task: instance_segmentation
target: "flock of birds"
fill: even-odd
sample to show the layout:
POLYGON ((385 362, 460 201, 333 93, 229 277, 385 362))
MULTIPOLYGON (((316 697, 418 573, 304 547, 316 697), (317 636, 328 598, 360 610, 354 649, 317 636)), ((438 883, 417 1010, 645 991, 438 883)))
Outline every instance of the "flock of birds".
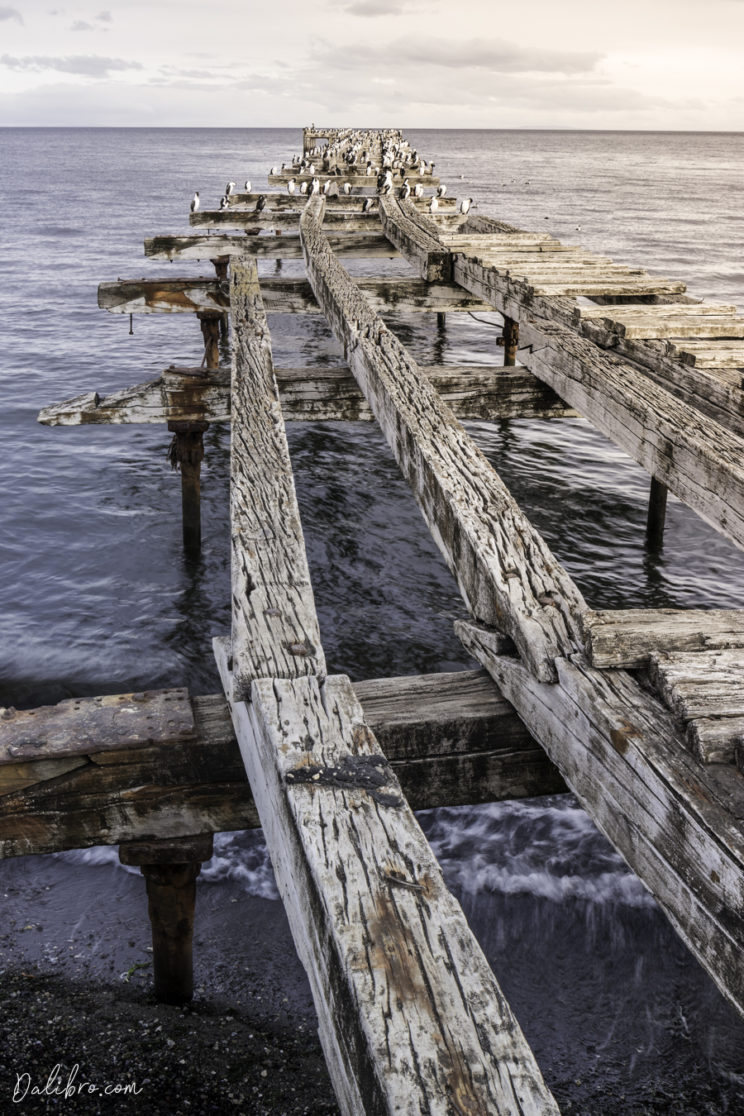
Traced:
MULTIPOLYGON (((372 161, 370 147, 381 139, 379 133, 360 132, 352 138, 330 143, 323 149, 293 160, 291 166, 292 175, 286 184, 288 194, 309 197, 323 193, 327 196, 352 195, 353 187, 346 175, 376 176, 376 196, 395 196, 403 200, 424 198, 424 186, 419 180, 412 186, 408 176, 433 175, 435 164, 426 162, 397 132, 382 133, 379 170, 372 161), (321 175, 325 180, 321 186, 321 175)), ((430 213, 436 213, 447 191, 446 185, 440 184, 430 198, 428 208, 430 213)), ((228 209, 236 187, 235 181, 228 181, 219 203, 219 210, 228 209)), ((460 200, 459 213, 465 216, 474 206, 474 199, 470 197, 460 200)), ((267 196, 259 193, 254 211, 259 214, 266 206, 267 196)), ((192 213, 199 211, 200 197, 198 190, 191 200, 190 209, 192 213)), ((374 199, 368 195, 362 205, 362 212, 367 213, 373 209, 374 199)), ((245 180, 244 193, 251 194, 251 181, 245 180)), ((281 172, 278 166, 273 166, 269 174, 274 177, 281 172)), ((288 169, 283 162, 281 173, 288 169)))

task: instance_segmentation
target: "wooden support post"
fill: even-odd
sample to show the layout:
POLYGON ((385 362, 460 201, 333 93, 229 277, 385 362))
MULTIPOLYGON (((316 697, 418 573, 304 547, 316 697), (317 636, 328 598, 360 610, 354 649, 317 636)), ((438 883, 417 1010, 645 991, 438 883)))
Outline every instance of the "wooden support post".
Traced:
POLYGON ((205 346, 205 354, 204 359, 207 369, 217 369, 219 365, 219 347, 221 323, 224 316, 221 312, 207 311, 201 311, 196 313, 200 323, 205 346))
POLYGON ((519 326, 518 322, 505 315, 503 329, 504 351, 504 366, 513 367, 516 365, 516 360, 519 338, 519 326))
POLYGON ((213 844, 212 834, 166 841, 160 840, 127 843, 120 846, 119 854, 122 864, 139 867, 146 881, 148 908, 152 931, 155 997, 161 1002, 179 1004, 190 1001, 193 994, 192 946, 195 900, 195 882, 202 863, 211 857, 213 844))
MULTIPOLYGON (((222 282, 228 282, 228 268, 230 256, 226 255, 212 259, 217 279, 222 282)), ((223 343, 227 344, 229 332, 229 313, 226 311, 220 315, 220 338, 223 343)))
POLYGON ((168 430, 175 435, 168 454, 173 468, 179 468, 181 473, 181 485, 184 549, 190 553, 198 552, 201 545, 200 480, 201 463, 204 456, 203 434, 210 427, 208 422, 192 422, 168 421, 168 430))
POLYGON ((439 311, 436 316, 438 330, 444 330, 445 328, 446 320, 445 313, 439 311))
POLYGON ((666 485, 652 476, 650 486, 646 533, 646 547, 652 550, 659 550, 663 548, 665 520, 668 490, 666 485))

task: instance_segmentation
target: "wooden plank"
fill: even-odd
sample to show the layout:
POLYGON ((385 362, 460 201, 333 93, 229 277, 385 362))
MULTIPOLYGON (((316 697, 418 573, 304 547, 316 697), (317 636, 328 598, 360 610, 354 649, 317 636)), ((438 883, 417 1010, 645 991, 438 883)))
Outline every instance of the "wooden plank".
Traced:
POLYGON ((194 718, 186 689, 175 689, 62 701, 56 705, 21 711, 10 708, 0 711, 0 766, 37 759, 42 752, 46 760, 58 755, 71 756, 85 755, 94 747, 96 751, 130 749, 144 747, 167 740, 193 739, 195 734, 194 718), (75 727, 74 741, 69 736, 71 720, 75 727))
POLYGON ((683 721, 709 717, 744 717, 744 648, 698 652, 656 653, 650 657, 649 670, 652 681, 670 710, 683 721))
POLYGON ((719 610, 634 609, 587 611, 582 618, 582 628, 585 640, 585 651, 590 662, 594 667, 636 669, 647 665, 651 655, 660 652, 693 652, 738 647, 744 648, 744 610, 719 610))
POLYGON ((519 350, 524 364, 656 478, 721 533, 740 546, 744 545, 744 471, 741 439, 650 380, 640 370, 555 322, 527 320, 520 323, 521 344, 532 347, 532 354, 519 350))
MULTIPOLYGON (((98 285, 98 301, 101 308, 117 313, 188 313, 229 309, 229 288, 220 279, 195 278, 122 280, 98 285)), ((359 285, 375 307, 387 312, 406 311, 438 312, 478 311, 491 310, 490 304, 453 283, 428 284, 420 279, 394 276, 381 278, 359 278, 359 285)), ((259 280, 266 313, 320 313, 310 285, 305 279, 263 277, 259 280)))
MULTIPOLYGON (((523 1036, 455 900, 445 888, 440 869, 368 726, 348 680, 342 677, 261 680, 253 683, 250 704, 231 701, 233 719, 298 953, 308 973, 319 1018, 319 1034, 341 1110, 349 1116, 365 1112, 451 1113, 454 1097, 461 1111, 526 1114, 558 1112, 523 1036)), ((225 657, 217 647, 218 662, 226 693, 235 691, 225 657)))
POLYGON ((420 277, 428 282, 452 281, 451 254, 440 242, 436 225, 420 213, 410 201, 398 199, 391 196, 381 196, 379 200, 380 217, 385 236, 417 271, 420 277))
MULTIPOLYGON (((222 694, 192 698, 194 735, 145 745, 135 736, 133 749, 124 738, 119 749, 99 752, 96 738, 91 738, 86 756, 79 755, 78 739, 90 722, 90 706, 104 699, 89 698, 65 704, 38 752, 36 779, 25 778, 31 765, 20 761, 2 770, 16 775, 16 789, 6 783, 0 802, 0 858, 53 852, 140 839, 151 840, 258 827, 259 822, 235 737, 227 704, 222 694), (64 723, 65 746, 58 740, 64 723)), ((560 793, 566 784, 483 670, 359 682, 353 685, 367 720, 396 772, 412 809, 421 809, 560 793)))
MULTIPOLYGON (((266 230, 278 230, 282 232, 296 232, 304 199, 300 195, 295 211, 268 212, 264 210, 257 215, 253 211, 234 208, 213 211, 203 210, 190 214, 189 225, 197 227, 224 227, 242 229, 251 235, 266 230)), ((375 206, 368 212, 363 212, 364 200, 358 199, 358 213, 332 212, 329 216, 329 231, 340 233, 362 232, 366 233, 379 232, 379 217, 375 206)), ((436 213, 433 218, 439 227, 451 231, 460 228, 466 218, 458 213, 436 213)))
POLYGON ((270 339, 254 261, 248 260, 233 264, 230 288, 231 322, 233 335, 232 360, 231 510, 232 587, 232 634, 235 675, 239 695, 250 679, 289 677, 310 673, 325 674, 325 668, 289 454, 276 381, 273 372, 270 339))
POLYGON ((581 595, 519 509, 503 483, 423 375, 403 346, 376 316, 360 290, 330 251, 316 215, 323 203, 309 202, 300 226, 309 279, 333 331, 344 346, 347 360, 385 435, 439 547, 455 577, 472 614, 507 631, 539 678, 555 679, 554 657, 576 647, 578 640, 578 617, 585 607, 581 595))
MULTIPOLYGON (((176 236, 160 236, 144 240, 145 256, 156 259, 210 259, 223 256, 238 256, 253 255, 259 258, 288 259, 303 258, 299 234, 246 236, 235 234, 196 233, 176 236)), ((385 236, 378 232, 363 233, 340 233, 330 236, 333 249, 341 258, 396 258, 399 253, 385 236)))
MULTIPOLYGON (((170 368, 157 379, 102 397, 93 391, 44 408, 38 415, 38 422, 51 426, 92 424, 159 423, 170 421, 229 421, 231 406, 229 376, 225 370, 180 369, 170 368)), ((482 366, 431 366, 421 369, 460 419, 490 421, 505 418, 548 418, 577 416, 546 385, 520 367, 482 366)), ((348 367, 315 367, 275 370, 285 421, 371 421, 375 418, 348 367)))
MULTIPOLYGON (((376 186, 377 170, 372 175, 360 174, 324 174, 316 166, 316 174, 322 187, 328 180, 338 183, 340 188, 346 181, 354 188, 364 188, 376 193, 376 186)), ((295 168, 288 168, 279 174, 266 176, 269 186, 285 186, 289 179, 294 178, 299 183, 303 181, 309 184, 314 176, 308 173, 301 173, 295 168)), ((433 190, 440 185, 440 178, 429 173, 423 174, 405 173, 412 187, 419 183, 433 190)), ((395 184, 402 185, 403 178, 399 177, 395 184)))
POLYGON ((726 997, 744 1015, 744 827, 742 821, 742 774, 732 767, 703 767, 690 755, 673 721, 663 706, 623 671, 596 671, 576 659, 558 661, 559 685, 540 684, 517 659, 503 654, 490 631, 468 622, 458 622, 455 627, 467 650, 484 665, 531 732, 543 746, 591 816, 658 901, 670 921, 726 997), (727 807, 733 801, 738 814, 727 807))
MULTIPOLYGON (((249 194, 238 191, 229 196, 229 209, 238 208, 254 209, 260 198, 264 197, 266 210, 300 210, 307 199, 306 195, 275 192, 267 192, 263 194, 253 192, 249 194)), ((360 195, 332 194, 324 195, 328 212, 347 212, 354 213, 360 211, 360 195)), ((444 212, 455 212, 457 208, 457 199, 453 197, 445 197, 437 201, 444 212)), ((410 201, 422 212, 428 210, 429 199, 425 198, 416 199, 411 196, 410 201)), ((332 186, 337 186, 340 192, 343 188, 344 178, 340 177, 337 181, 332 181, 332 186)), ((378 199, 374 198, 374 212, 378 212, 378 199)), ((298 186, 302 179, 295 175, 298 186)))
POLYGON ((744 745, 744 717, 704 717, 689 722, 686 727, 686 737, 691 750, 702 763, 711 763, 734 764, 744 745))

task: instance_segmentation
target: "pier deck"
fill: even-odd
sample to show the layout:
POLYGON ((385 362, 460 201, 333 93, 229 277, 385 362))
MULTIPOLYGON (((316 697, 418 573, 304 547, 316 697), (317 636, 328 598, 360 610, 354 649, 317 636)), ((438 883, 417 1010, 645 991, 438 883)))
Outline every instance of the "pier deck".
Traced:
MULTIPOLYGON (((739 548, 744 544, 744 320, 734 308, 695 301, 679 283, 490 218, 465 213, 446 196, 431 204, 439 180, 399 134, 310 129, 294 166, 272 169, 267 181, 295 193, 234 194, 223 209, 190 215, 203 232, 146 240, 149 258, 212 260, 217 276, 126 280, 100 285, 99 305, 116 313, 195 313, 205 339, 202 367, 167 368, 159 378, 102 399, 95 391, 43 409, 45 424, 168 423, 182 470, 185 544, 198 547, 200 440, 208 422, 231 421, 232 630, 214 644, 225 696, 192 699, 183 691, 103 698, 6 716, 0 727, 1 855, 16 855, 111 842, 143 870, 167 857, 199 863, 192 837, 262 824, 297 947, 310 978, 331 1074, 343 1112, 457 1112, 542 1113, 558 1111, 526 1042, 415 822, 411 808, 550 793, 569 787, 641 879, 728 1000, 744 1013, 744 704, 741 697, 744 626, 741 611, 593 611, 458 420, 582 415, 650 473, 649 546, 660 545, 667 488, 739 548), (456 622, 456 632, 483 672, 357 684, 326 672, 283 420, 376 420, 462 593, 470 618, 456 622), (493 309, 503 316, 504 366, 420 368, 385 319, 389 310, 444 314, 493 309), (345 365, 275 369, 267 313, 322 313, 344 350, 345 365), (410 264, 411 276, 352 279, 341 259, 398 257, 410 264), (257 258, 301 258, 306 279, 259 278, 257 258), (218 335, 227 313, 231 321, 232 375, 219 366, 218 335)), ((190 938, 177 955, 183 990, 189 984, 190 938)), ((179 989, 163 979, 158 990, 177 999, 179 989)))

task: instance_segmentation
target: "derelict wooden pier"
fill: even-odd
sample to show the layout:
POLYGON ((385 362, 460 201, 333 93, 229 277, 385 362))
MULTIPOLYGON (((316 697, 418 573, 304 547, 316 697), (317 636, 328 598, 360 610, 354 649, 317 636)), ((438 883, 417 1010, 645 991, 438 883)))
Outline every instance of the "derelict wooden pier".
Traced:
POLYGON ((199 458, 207 422, 231 421, 232 630, 214 644, 225 695, 191 699, 184 690, 90 699, 5 716, 0 725, 1 850, 10 855, 120 842, 122 859, 144 867, 154 925, 170 921, 156 943, 156 989, 167 999, 189 996, 192 883, 214 832, 262 824, 297 948, 311 981, 327 1063, 344 1112, 545 1113, 558 1111, 532 1054, 415 821, 411 808, 549 793, 569 786, 658 901, 677 931, 731 1003, 744 1012, 744 695, 744 611, 593 611, 458 420, 581 414, 647 470, 652 480, 648 545, 661 544, 665 492, 671 491, 738 547, 744 545, 744 321, 732 307, 703 304, 678 283, 469 211, 445 195, 431 204, 440 180, 398 133, 311 129, 304 134, 302 160, 268 175, 277 192, 230 193, 222 209, 192 212, 190 235, 153 237, 144 246, 153 259, 211 259, 214 276, 124 281, 100 286, 99 305, 118 313, 195 313, 205 340, 202 366, 166 369, 160 378, 102 399, 94 392, 44 409, 39 420, 51 424, 151 422, 170 425, 182 475, 185 543, 199 546, 199 458), (457 634, 484 671, 359 683, 327 674, 284 427, 291 420, 377 420, 460 590, 471 618, 457 622, 457 634), (437 314, 496 309, 504 318, 504 365, 420 367, 383 319, 390 306, 437 314), (273 367, 269 313, 322 313, 344 349, 345 363, 321 369, 273 367), (352 279, 342 260, 399 256, 411 265, 410 277, 352 279), (304 259, 306 279, 258 278, 260 257, 304 259), (232 373, 219 367, 219 333, 226 313, 231 321, 232 373))

